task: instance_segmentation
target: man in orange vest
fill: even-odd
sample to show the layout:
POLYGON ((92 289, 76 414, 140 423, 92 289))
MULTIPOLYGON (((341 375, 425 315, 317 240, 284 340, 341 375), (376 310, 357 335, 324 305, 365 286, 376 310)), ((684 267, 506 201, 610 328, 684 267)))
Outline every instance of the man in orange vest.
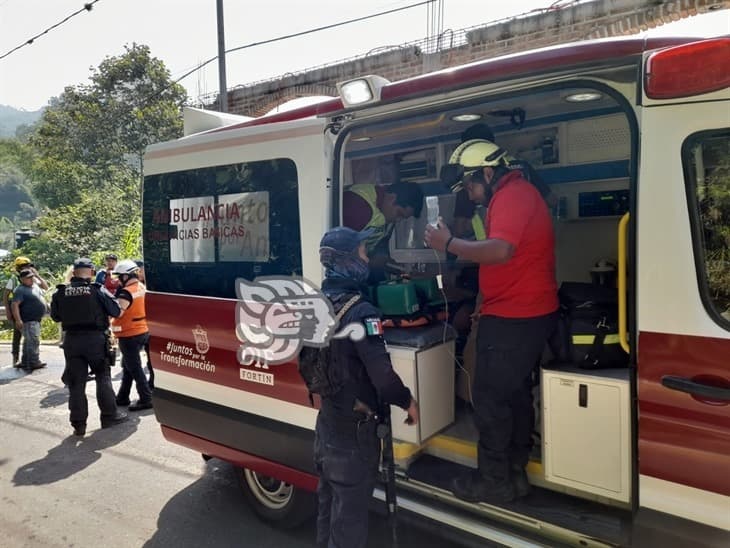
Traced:
POLYGON ((116 396, 116 403, 120 406, 128 406, 129 411, 137 411, 152 408, 152 393, 144 373, 140 356, 140 352, 144 349, 149 337, 145 314, 145 287, 138 278, 139 267, 133 260, 123 260, 118 263, 112 272, 118 276, 120 287, 115 294, 123 313, 112 321, 112 332, 117 338, 122 357, 122 365, 123 373, 121 385, 116 396), (130 393, 133 380, 140 399, 130 405, 130 393))

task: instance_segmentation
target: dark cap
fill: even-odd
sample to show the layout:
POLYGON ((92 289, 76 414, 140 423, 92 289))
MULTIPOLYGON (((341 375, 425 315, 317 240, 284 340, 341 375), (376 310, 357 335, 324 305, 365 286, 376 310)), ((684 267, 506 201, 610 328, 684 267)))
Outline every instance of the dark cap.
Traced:
POLYGON ((113 253, 110 253, 104 256, 104 258, 105 260, 110 259, 114 260, 118 260, 118 259, 117 255, 113 253))
POLYGON ((73 264, 73 269, 79 269, 88 268, 93 269, 95 268, 94 264, 90 259, 85 257, 81 257, 76 259, 73 264))
POLYGON ((19 272, 18 276, 21 280, 22 279, 30 277, 33 277, 34 275, 32 271, 24 269, 19 272))
POLYGON ((487 141, 495 142, 494 133, 488 125, 484 123, 477 123, 466 129, 461 135, 460 142, 463 143, 469 140, 478 139, 489 140, 487 141))
POLYGON ((372 228, 358 232, 347 227, 336 227, 327 231, 322 238, 320 243, 320 247, 328 247, 341 252, 349 253, 355 251, 361 243, 369 237, 375 232, 372 228))

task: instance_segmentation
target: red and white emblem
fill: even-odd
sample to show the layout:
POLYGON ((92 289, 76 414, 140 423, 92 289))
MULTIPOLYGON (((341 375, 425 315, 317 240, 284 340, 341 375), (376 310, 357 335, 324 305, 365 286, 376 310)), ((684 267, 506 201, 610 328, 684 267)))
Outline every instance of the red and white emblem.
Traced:
POLYGON ((201 354, 206 354, 210 348, 207 333, 200 325, 196 325, 196 326, 192 331, 194 336, 196 348, 197 352, 201 354))

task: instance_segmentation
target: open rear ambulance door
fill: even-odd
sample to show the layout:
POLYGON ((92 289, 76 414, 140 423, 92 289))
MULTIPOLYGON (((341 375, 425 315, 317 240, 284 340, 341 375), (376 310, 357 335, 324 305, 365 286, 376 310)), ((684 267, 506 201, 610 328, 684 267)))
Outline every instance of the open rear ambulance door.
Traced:
MULTIPOLYGON (((694 43, 646 54, 643 86, 636 228, 637 345, 639 501, 640 513, 659 515, 649 509, 730 531, 730 329, 728 310, 730 254, 721 242, 722 234, 730 234, 730 91, 728 87, 730 39, 720 39, 694 43)), ((681 527, 682 520, 673 520, 673 528, 681 527)))

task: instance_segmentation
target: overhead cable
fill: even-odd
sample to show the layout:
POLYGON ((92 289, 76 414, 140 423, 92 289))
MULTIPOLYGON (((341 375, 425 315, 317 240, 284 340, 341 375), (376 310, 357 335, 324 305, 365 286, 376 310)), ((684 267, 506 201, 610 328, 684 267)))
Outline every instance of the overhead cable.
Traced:
POLYGON ((101 0, 93 0, 90 2, 85 3, 83 7, 67 16, 62 20, 27 40, 23 43, 19 45, 0 56, 0 60, 6 57, 25 46, 33 44, 36 39, 44 35, 65 23, 72 18, 86 11, 91 11, 94 4, 101 0))
MULTIPOLYGON (((435 2, 437 0, 427 0, 421 2, 361 17, 327 25, 299 32, 248 44, 232 48, 225 51, 226 54, 245 49, 305 35, 361 21, 417 7, 435 2)), ((190 75, 216 60, 219 57, 216 55, 198 65, 178 78, 165 88, 157 93, 163 92, 172 85, 179 82, 190 75)))

